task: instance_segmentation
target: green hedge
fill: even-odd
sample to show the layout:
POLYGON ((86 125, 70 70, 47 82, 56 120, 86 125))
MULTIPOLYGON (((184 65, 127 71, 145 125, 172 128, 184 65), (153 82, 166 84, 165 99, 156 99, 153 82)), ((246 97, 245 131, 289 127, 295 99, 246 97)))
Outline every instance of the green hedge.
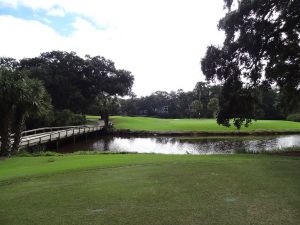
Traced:
POLYGON ((67 109, 60 111, 56 111, 54 114, 54 125, 57 126, 70 126, 81 125, 86 124, 86 119, 84 115, 75 114, 69 110, 67 109))
POLYGON ((296 114, 291 114, 287 116, 287 120, 291 121, 300 122, 300 113, 294 113, 296 114))

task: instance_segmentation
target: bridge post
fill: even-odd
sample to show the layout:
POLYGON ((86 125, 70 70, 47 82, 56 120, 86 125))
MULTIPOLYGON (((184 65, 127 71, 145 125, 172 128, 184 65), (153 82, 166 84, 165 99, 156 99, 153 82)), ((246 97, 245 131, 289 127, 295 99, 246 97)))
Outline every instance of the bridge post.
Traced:
POLYGON ((75 144, 75 134, 73 137, 73 144, 75 144))

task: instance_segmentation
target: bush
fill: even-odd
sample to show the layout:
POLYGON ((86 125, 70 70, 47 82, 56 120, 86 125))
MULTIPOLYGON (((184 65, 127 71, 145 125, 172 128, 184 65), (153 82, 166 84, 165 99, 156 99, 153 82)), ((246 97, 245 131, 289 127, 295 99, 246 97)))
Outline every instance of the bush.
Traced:
POLYGON ((54 122, 54 111, 52 110, 50 110, 46 112, 48 113, 44 113, 41 115, 30 115, 30 116, 26 121, 26 130, 37 129, 37 128, 46 127, 52 126, 52 125, 54 122))
POLYGON ((300 113, 294 113, 296 114, 291 114, 287 116, 287 120, 291 121, 300 122, 300 113))
POLYGON ((83 115, 75 114, 71 111, 67 109, 60 111, 56 111, 54 114, 54 126, 73 126, 86 124, 86 117, 83 115))

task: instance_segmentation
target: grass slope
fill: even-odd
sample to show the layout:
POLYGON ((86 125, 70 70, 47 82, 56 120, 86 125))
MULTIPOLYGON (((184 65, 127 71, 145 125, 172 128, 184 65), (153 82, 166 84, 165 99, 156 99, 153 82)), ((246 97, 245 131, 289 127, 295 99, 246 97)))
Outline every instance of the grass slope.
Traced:
MULTIPOLYGON (((236 131, 236 128, 232 127, 228 128, 217 124, 215 119, 163 119, 144 117, 131 117, 119 116, 115 116, 110 118, 117 129, 143 130, 150 131, 196 131, 217 132, 221 132, 236 131)), ((248 128, 243 127, 240 131, 300 131, 300 123, 296 122, 276 120, 260 120, 254 123, 248 128)))
POLYGON ((194 156, 188 155, 180 156, 176 155, 108 155, 12 158, 0 161, 0 224, 18 225, 37 224, 50 225, 65 224, 80 225, 84 224, 131 225, 224 224, 232 225, 249 224, 267 224, 285 225, 300 224, 300 158, 290 158, 273 156, 253 155, 194 156))

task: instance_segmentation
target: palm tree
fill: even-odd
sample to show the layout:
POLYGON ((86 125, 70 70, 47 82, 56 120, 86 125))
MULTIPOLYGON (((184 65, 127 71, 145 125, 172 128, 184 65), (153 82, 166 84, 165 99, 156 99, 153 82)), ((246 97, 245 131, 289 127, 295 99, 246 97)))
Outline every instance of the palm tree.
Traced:
POLYGON ((22 131, 24 127, 25 120, 30 116, 35 115, 42 114, 46 111, 48 111, 51 106, 50 102, 49 97, 41 81, 34 79, 30 79, 26 74, 22 82, 22 87, 20 90, 19 95, 15 104, 15 110, 14 140, 12 148, 12 153, 16 153, 18 151, 21 138, 22 131))
POLYGON ((0 71, 0 128, 1 144, 0 155, 5 156, 9 155, 10 146, 11 142, 10 141, 11 127, 13 119, 13 113, 14 101, 16 100, 18 85, 18 81, 22 77, 18 76, 21 75, 10 70, 2 69, 0 71))
POLYGON ((2 69, 0 71, 0 128, 1 144, 0 155, 5 156, 9 155, 18 151, 22 130, 24 126, 25 119, 31 114, 41 113, 49 108, 51 105, 46 91, 41 82, 35 79, 30 79, 27 71, 23 71, 2 69), (11 150, 11 131, 14 131, 14 142, 11 150))

